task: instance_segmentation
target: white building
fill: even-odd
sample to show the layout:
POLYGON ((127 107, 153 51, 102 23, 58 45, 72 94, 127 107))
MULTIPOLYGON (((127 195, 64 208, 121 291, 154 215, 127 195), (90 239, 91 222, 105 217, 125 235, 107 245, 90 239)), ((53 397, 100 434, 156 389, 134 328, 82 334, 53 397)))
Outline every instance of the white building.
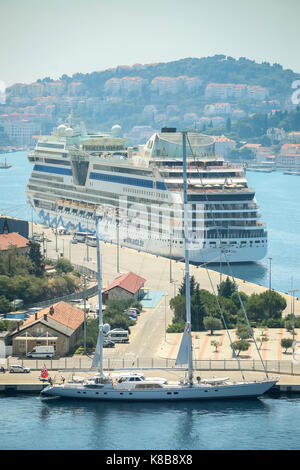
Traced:
POLYGON ((233 140, 228 138, 223 135, 221 136, 213 136, 215 140, 215 154, 218 155, 225 157, 236 147, 236 142, 233 140))
POLYGON ((259 86, 255 86, 244 84, 220 83, 209 83, 205 90, 205 98, 220 98, 225 99, 230 97, 235 98, 245 97, 251 100, 264 100, 268 95, 268 90, 264 88, 259 86))
POLYGON ((109 95, 120 96, 132 93, 137 93, 137 94, 141 92, 143 87, 148 84, 148 80, 140 77, 124 77, 122 78, 112 78, 106 81, 104 87, 104 92, 109 95))
POLYGON ((231 107, 230 103, 226 102, 219 102, 221 103, 209 104, 205 105, 204 110, 204 115, 207 116, 227 115, 231 114, 231 107))
POLYGON ((31 145, 33 142, 32 136, 39 133, 41 127, 41 123, 32 121, 22 120, 8 120, 4 122, 3 121, 3 125, 5 132, 8 136, 11 142, 20 145, 31 145))

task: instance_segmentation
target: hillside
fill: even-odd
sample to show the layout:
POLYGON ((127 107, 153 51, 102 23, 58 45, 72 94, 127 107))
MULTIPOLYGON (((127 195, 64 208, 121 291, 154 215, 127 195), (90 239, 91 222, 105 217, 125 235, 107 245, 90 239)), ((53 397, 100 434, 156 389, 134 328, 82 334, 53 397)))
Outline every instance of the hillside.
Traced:
POLYGON ((47 77, 30 84, 15 84, 7 89, 6 103, 0 106, 0 123, 8 133, 5 123, 14 115, 14 119, 20 118, 39 122, 41 130, 49 129, 58 122, 65 120, 72 109, 75 121, 85 121, 87 128, 109 131, 114 124, 120 124, 131 143, 138 143, 145 140, 149 134, 163 126, 168 125, 180 128, 191 127, 203 130, 211 127, 216 128, 224 127, 229 117, 233 123, 254 113, 268 113, 284 109, 291 110, 295 108, 291 103, 292 83, 300 77, 291 70, 285 70, 278 64, 260 63, 244 58, 236 59, 222 55, 216 55, 212 57, 200 58, 187 58, 172 62, 129 66, 120 66, 102 71, 85 74, 77 73, 72 76, 64 75, 57 81, 47 77))

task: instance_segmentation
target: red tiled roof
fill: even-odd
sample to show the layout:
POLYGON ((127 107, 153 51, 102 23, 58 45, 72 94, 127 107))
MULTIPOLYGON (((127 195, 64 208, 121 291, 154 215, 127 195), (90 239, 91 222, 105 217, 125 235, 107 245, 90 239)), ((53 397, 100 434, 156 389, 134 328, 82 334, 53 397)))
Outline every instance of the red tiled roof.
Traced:
POLYGON ((15 246, 18 248, 22 248, 26 247, 29 241, 29 240, 24 237, 18 233, 14 232, 10 233, 8 233, 0 234, 0 250, 5 250, 9 249, 10 246, 15 246))
POLYGON ((145 279, 131 272, 129 272, 118 277, 103 291, 106 292, 116 287, 120 287, 129 292, 133 294, 134 294, 143 286, 146 281, 145 279))
MULTIPOLYGON (((54 320, 74 330, 75 330, 83 323, 84 319, 84 312, 81 310, 63 301, 61 301, 53 305, 54 309, 54 312, 51 316, 50 311, 50 306, 44 309, 37 312, 37 319, 42 319, 45 314, 54 320)), ((35 315, 33 315, 24 321, 22 327, 26 326, 35 321, 35 315)))

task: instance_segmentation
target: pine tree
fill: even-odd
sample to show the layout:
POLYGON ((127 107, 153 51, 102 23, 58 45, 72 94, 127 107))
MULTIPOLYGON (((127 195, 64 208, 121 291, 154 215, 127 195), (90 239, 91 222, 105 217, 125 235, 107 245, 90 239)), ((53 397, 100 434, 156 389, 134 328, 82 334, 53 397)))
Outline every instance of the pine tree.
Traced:
POLYGON ((34 274, 39 277, 43 275, 45 270, 45 264, 42 255, 40 251, 40 246, 38 243, 32 242, 30 241, 28 245, 29 245, 29 253, 28 255, 32 262, 34 267, 34 274))

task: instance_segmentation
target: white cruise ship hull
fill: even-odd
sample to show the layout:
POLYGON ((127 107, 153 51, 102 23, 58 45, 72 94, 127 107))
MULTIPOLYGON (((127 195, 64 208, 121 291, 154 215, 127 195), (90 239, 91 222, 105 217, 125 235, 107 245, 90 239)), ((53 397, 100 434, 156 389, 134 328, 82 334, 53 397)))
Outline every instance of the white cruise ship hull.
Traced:
MULTIPOLYGON (((207 248, 203 247, 203 240, 199 241, 196 247, 191 245, 189 254, 191 263, 197 264, 208 263, 220 264, 220 256, 222 262, 239 263, 257 262, 266 256, 267 250, 267 245, 266 240, 262 240, 255 238, 251 239, 222 239, 222 243, 226 243, 227 246, 207 248)), ((169 258, 180 260, 184 260, 184 245, 182 239, 173 240, 171 248, 169 239, 156 237, 151 233, 137 233, 129 232, 125 229, 120 229, 118 237, 120 246, 124 246, 135 250, 169 258)), ((92 220, 87 223, 77 218, 59 216, 58 223, 59 226, 69 230, 70 226, 75 227, 73 230, 84 231, 95 233, 95 222, 92 220)), ((99 236, 103 241, 117 244, 116 224, 107 224, 102 226, 99 236)), ((41 210, 39 215, 43 223, 52 226, 56 226, 56 214, 41 210)), ((209 245, 209 241, 205 240, 205 245, 209 245)))
POLYGON ((65 398, 70 398, 105 401, 172 401, 222 399, 254 398, 262 395, 272 388, 277 383, 274 379, 269 381, 243 383, 227 384, 215 386, 208 386, 195 384, 192 386, 166 386, 156 389, 143 389, 139 390, 129 389, 121 389, 108 387, 88 389, 81 385, 74 384, 52 385, 47 386, 42 392, 42 396, 53 396, 65 398))

